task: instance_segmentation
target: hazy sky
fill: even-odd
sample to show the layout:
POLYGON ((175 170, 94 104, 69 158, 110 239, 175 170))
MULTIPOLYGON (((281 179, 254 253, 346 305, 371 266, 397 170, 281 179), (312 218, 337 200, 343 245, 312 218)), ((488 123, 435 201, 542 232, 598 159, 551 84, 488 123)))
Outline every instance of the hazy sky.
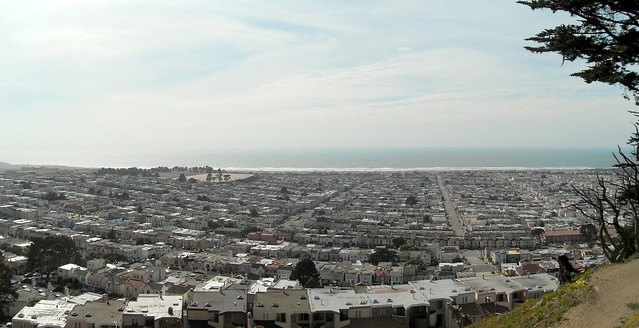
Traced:
POLYGON ((133 166, 137 156, 182 150, 209 151, 222 148, 339 147, 611 147, 624 143, 632 130, 632 103, 622 99, 620 88, 588 83, 568 75, 578 69, 580 64, 562 63, 559 55, 540 55, 526 52, 524 39, 545 28, 569 21, 569 17, 530 9, 511 1, 482 0, 452 1, 171 1, 151 0, 47 1, 2 1, 0 9, 0 161, 15 163, 99 164, 111 156, 129 157, 133 166))

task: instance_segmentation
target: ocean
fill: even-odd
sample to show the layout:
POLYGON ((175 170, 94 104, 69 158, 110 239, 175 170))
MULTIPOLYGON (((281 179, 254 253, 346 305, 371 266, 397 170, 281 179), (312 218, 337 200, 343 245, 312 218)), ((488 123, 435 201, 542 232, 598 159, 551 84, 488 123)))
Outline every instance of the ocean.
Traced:
POLYGON ((614 161, 612 154, 617 149, 529 149, 501 148, 482 149, 404 148, 402 149, 234 149, 192 152, 172 155, 164 154, 161 163, 158 158, 153 160, 156 164, 138 166, 149 167, 160 165, 167 166, 179 165, 184 166, 202 166, 209 165, 215 168, 223 168, 229 170, 276 170, 280 171, 341 170, 426 170, 449 169, 506 168, 610 168, 614 161))

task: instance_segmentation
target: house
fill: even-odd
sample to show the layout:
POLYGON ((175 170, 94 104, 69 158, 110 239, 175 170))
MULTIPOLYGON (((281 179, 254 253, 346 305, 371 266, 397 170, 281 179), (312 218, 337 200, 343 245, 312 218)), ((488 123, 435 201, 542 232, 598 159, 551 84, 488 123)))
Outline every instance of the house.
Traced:
POLYGON ((260 292, 255 295, 255 301, 253 307, 253 319, 255 324, 267 327, 276 325, 283 328, 291 328, 301 326, 310 326, 311 312, 306 289, 299 290, 289 290, 265 292, 260 292))
POLYGON ((190 327, 198 327, 207 325, 214 328, 233 328, 247 325, 247 294, 245 290, 219 289, 220 290, 202 289, 196 289, 189 300, 186 309, 186 319, 190 327))
POLYGON ((39 327, 60 328, 66 327, 67 319, 67 315, 72 313, 77 304, 65 301, 67 300, 59 299, 57 300, 41 300, 32 307, 26 306, 15 315, 12 319, 12 323, 14 327, 23 328, 35 328, 39 327))
POLYGON ((96 291, 99 290, 104 290, 106 289, 107 281, 108 281, 104 275, 94 274, 90 274, 86 279, 86 285, 90 288, 96 291))
POLYGON ((57 275, 63 279, 77 279, 76 275, 76 271, 80 269, 84 269, 80 266, 72 263, 70 263, 59 267, 57 271, 57 275))
POLYGON ((123 285, 123 293, 126 297, 134 299, 138 297, 138 295, 142 294, 146 285, 144 282, 136 280, 128 279, 123 285))
POLYGON ((559 230, 555 231, 547 231, 543 236, 543 240, 547 243, 552 243, 559 244, 577 242, 584 241, 585 239, 581 232, 577 230, 559 230))
POLYGON ((109 300, 106 304, 102 302, 92 302, 76 306, 71 314, 67 318, 66 328, 117 328, 121 326, 122 320, 122 310, 125 306, 125 302, 120 300, 109 300))
POLYGON ((518 275, 521 276, 525 276, 529 274, 545 273, 544 272, 546 271, 538 264, 534 263, 530 263, 518 267, 515 269, 518 275))
POLYGON ((182 296, 164 296, 160 295, 140 294, 136 301, 129 302, 122 313, 122 328, 138 328, 142 326, 146 327, 161 328, 184 328, 182 317, 183 307, 183 300, 182 296))

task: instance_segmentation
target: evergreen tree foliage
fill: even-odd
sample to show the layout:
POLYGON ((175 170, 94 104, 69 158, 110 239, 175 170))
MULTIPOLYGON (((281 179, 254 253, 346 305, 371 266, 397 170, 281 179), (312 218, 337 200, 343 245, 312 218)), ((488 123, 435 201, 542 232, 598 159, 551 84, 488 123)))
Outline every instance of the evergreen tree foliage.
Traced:
POLYGON ((313 261, 310 256, 304 256, 297 264, 292 271, 290 278, 293 280, 297 280, 306 288, 311 288, 320 287, 321 285, 319 278, 319 273, 313 261))
MULTIPOLYGON (((548 52, 560 54, 564 61, 584 60, 587 65, 587 69, 571 74, 581 78, 588 83, 599 82, 621 86, 634 97, 635 103, 639 106, 639 76, 638 72, 639 56, 639 1, 620 0, 606 1, 574 0, 531 0, 533 1, 518 1, 534 10, 541 9, 548 9, 554 12, 565 12, 576 18, 577 24, 563 24, 543 31, 526 40, 536 42, 538 46, 529 46, 525 48, 536 53, 544 53, 548 52)), ((623 94, 625 98, 630 98, 627 94, 623 94)))
MULTIPOLYGON (((639 106, 639 1, 616 0, 606 1, 578 0, 532 0, 518 2, 534 9, 548 9, 554 12, 566 12, 576 19, 575 23, 563 24, 553 28, 547 29, 528 39, 539 44, 525 48, 536 53, 556 53, 561 55, 564 61, 584 60, 588 68, 571 75, 582 78, 586 83, 599 82, 621 86, 626 99, 634 98, 635 104, 639 106)), ((635 131, 628 142, 631 148, 630 153, 624 153, 620 148, 615 158, 616 178, 611 180, 598 177, 596 187, 584 190, 574 189, 581 197, 581 202, 575 205, 583 214, 593 220, 597 232, 597 236, 606 257, 613 262, 623 261, 639 250, 639 126, 635 123, 635 131)), ((593 232, 588 227, 584 232, 593 232)))
POLYGON ((397 252, 393 250, 385 248, 378 248, 371 254, 370 254, 368 258, 368 262, 374 265, 376 265, 380 263, 381 262, 387 262, 396 263, 397 261, 398 255, 397 257, 397 252))
POLYGON ((40 272, 41 276, 45 273, 49 277, 50 272, 65 264, 79 262, 80 258, 73 240, 67 236, 48 236, 46 237, 38 237, 31 239, 32 243, 29 247, 27 253, 27 266, 31 271, 36 270, 40 272))
POLYGON ((12 285, 11 281, 13 274, 13 268, 5 261, 4 256, 0 252, 0 317, 4 317, 8 314, 9 308, 18 295, 16 290, 12 285))

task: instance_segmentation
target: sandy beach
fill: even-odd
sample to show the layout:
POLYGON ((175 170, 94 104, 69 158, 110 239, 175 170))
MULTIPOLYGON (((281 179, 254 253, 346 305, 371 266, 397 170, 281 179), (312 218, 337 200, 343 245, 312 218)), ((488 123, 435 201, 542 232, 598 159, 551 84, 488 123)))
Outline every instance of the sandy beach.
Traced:
MULTIPOLYGON (((207 173, 203 173, 177 172, 165 172, 160 174, 160 176, 163 177, 173 178, 177 179, 181 174, 185 174, 188 179, 193 178, 199 181, 206 181, 207 173)), ((245 179, 253 176, 253 174, 245 173, 238 173, 228 172, 222 174, 222 182, 227 182, 245 179), (227 180, 224 180, 224 175, 228 175, 231 177, 227 180)), ((213 171, 212 175, 214 179, 210 182, 219 183, 219 181, 217 178, 217 173, 213 171)))

